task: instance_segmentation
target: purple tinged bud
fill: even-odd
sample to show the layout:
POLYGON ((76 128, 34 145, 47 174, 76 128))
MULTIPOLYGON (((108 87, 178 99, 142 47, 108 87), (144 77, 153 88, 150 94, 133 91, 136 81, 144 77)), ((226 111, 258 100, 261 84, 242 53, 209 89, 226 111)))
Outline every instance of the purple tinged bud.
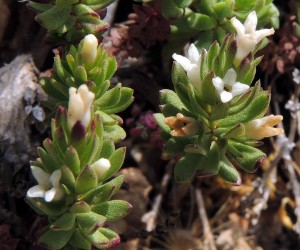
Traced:
POLYGON ((86 131, 85 127, 82 123, 81 121, 77 121, 74 125, 71 132, 71 136, 72 140, 79 140, 83 139, 86 135, 87 132, 86 131))

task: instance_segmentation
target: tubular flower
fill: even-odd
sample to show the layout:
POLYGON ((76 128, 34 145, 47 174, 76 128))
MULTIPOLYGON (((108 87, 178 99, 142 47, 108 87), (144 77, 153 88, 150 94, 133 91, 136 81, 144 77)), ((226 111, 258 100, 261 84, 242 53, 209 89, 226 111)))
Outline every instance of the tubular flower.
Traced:
POLYGON ((197 49, 194 44, 191 44, 188 50, 188 57, 186 57, 179 55, 175 53, 173 54, 172 58, 180 64, 184 69, 187 73, 187 75, 191 82, 193 86, 197 89, 199 89, 200 83, 200 55, 197 49))
POLYGON ((92 34, 90 34, 85 36, 82 42, 82 47, 80 53, 81 58, 83 62, 86 66, 94 63, 97 56, 98 41, 96 37, 92 34))
POLYGON ((70 96, 68 108, 68 123, 70 127, 74 127, 73 126, 77 121, 81 121, 84 127, 87 127, 90 122, 91 116, 91 106, 95 96, 95 94, 89 91, 87 85, 83 84, 77 89, 73 87, 72 86, 69 90, 69 94, 70 96))
POLYGON ((165 118, 164 122, 174 130, 171 131, 171 135, 174 136, 189 136, 194 135, 198 133, 200 128, 199 124, 196 119, 189 117, 185 117, 183 114, 179 113, 175 116, 173 116, 165 118))
POLYGON ((280 115, 271 115, 258 119, 256 119, 252 121, 247 124, 245 124, 245 136, 252 139, 262 139, 262 138, 275 136, 283 133, 285 131, 281 128, 274 128, 273 126, 277 125, 278 123, 282 121, 283 117, 280 115))
POLYGON ((237 39, 237 52, 234 61, 238 65, 248 54, 254 50, 256 45, 265 37, 271 35, 275 32, 273 28, 269 29, 266 29, 256 30, 257 22, 257 16, 255 11, 254 11, 249 14, 243 25, 236 17, 231 18, 230 21, 232 25, 233 25, 237 32, 236 41, 237 39))
POLYGON ((226 73, 223 79, 219 77, 214 77, 212 80, 213 84, 220 96, 222 102, 225 103, 229 102, 233 97, 243 93, 247 91, 249 88, 249 86, 245 84, 238 82, 236 82, 236 78, 237 76, 235 70, 231 68, 226 73))
POLYGON ((44 198, 45 201, 48 202, 61 200, 64 194, 64 192, 62 186, 59 182, 61 178, 62 174, 61 170, 55 170, 51 175, 40 168, 39 167, 31 166, 32 173, 34 177, 37 181, 38 185, 31 187, 27 192, 27 196, 30 197, 37 197, 44 198))

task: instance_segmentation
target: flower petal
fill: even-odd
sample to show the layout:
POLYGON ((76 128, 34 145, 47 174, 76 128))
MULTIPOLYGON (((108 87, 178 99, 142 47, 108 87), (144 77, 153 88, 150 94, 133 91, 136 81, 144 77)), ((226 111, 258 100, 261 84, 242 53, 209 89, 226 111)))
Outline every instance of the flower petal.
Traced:
POLYGON ((235 70, 232 68, 230 68, 226 73, 223 79, 224 83, 226 84, 224 85, 228 85, 232 86, 236 81, 237 76, 235 70))
POLYGON ((198 64, 200 57, 199 51, 198 50, 194 44, 192 43, 189 48, 188 51, 188 57, 191 63, 196 64, 198 64))
POLYGON ((50 174, 46 172, 42 169, 38 167, 32 166, 31 165, 32 174, 37 181, 40 186, 46 190, 47 189, 51 187, 50 176, 50 174))
POLYGON ((221 94, 224 89, 224 81, 219 77, 214 77, 212 80, 212 82, 218 93, 221 94))
POLYGON ((244 23, 245 33, 247 34, 251 34, 255 32, 257 24, 257 15, 255 11, 252 11, 247 17, 244 23))
POLYGON ((270 28, 272 29, 262 29, 257 31, 256 30, 254 34, 256 39, 256 43, 258 43, 265 37, 271 35, 273 35, 275 32, 274 28, 270 28))
POLYGON ((245 28, 243 24, 235 17, 234 17, 230 19, 231 24, 233 25, 236 30, 238 35, 244 35, 245 33, 245 28))
POLYGON ((232 87, 232 88, 231 92, 233 97, 237 95, 241 94, 245 92, 249 89, 249 86, 245 84, 238 82, 236 82, 232 87))
POLYGON ((183 67, 185 71, 189 71, 194 67, 197 65, 192 64, 190 60, 187 58, 183 56, 179 55, 175 53, 175 54, 172 55, 172 58, 176 61, 183 67))
POLYGON ((45 190, 39 185, 38 185, 31 187, 27 192, 27 196, 33 198, 39 198, 37 197, 43 198, 45 195, 45 190))
POLYGON ((46 202, 57 201, 61 200, 64 194, 64 192, 61 186, 57 186, 59 187, 54 187, 49 190, 46 193, 45 191, 45 196, 44 198, 46 202))
POLYGON ((61 178, 62 174, 61 170, 56 170, 51 174, 50 179, 51 182, 53 187, 55 187, 59 186, 59 182, 61 178))
POLYGON ((233 96, 230 92, 226 91, 222 91, 220 95, 221 99, 222 102, 225 103, 229 102, 233 97, 233 96))

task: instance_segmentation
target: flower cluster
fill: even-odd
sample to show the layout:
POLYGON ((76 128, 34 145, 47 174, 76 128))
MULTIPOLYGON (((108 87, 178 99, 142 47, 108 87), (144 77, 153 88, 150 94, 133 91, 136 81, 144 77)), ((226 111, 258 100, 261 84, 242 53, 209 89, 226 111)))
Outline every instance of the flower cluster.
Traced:
POLYGON ((26 200, 31 207, 38 213, 49 217, 49 225, 45 227, 38 243, 45 245, 50 249, 64 249, 68 248, 83 249, 90 249, 94 246, 100 249, 116 246, 120 241, 119 235, 104 224, 109 221, 121 219, 129 213, 131 206, 128 202, 121 200, 111 200, 112 196, 119 190, 124 180, 124 175, 114 176, 121 167, 125 157, 125 147, 115 149, 115 142, 125 137, 125 132, 119 125, 123 120, 114 114, 125 109, 132 102, 132 90, 128 88, 123 88, 119 85, 109 90, 109 79, 114 71, 115 60, 107 55, 98 44, 97 38, 90 33, 79 43, 77 50, 73 45, 63 61, 56 55, 54 69, 52 77, 46 77, 41 80, 44 89, 56 99, 61 99, 58 103, 56 115, 51 124, 51 131, 52 139, 48 138, 43 142, 44 148, 38 148, 38 158, 31 162, 32 173, 38 184, 28 189, 26 200))
POLYGON ((203 175, 217 174, 225 180, 236 184, 240 183, 240 177, 232 163, 238 164, 247 171, 252 172, 260 165, 265 157, 264 153, 255 147, 261 139, 282 134, 284 129, 273 127, 282 121, 282 116, 276 115, 264 116, 268 108, 270 99, 270 92, 262 90, 259 82, 250 87, 255 75, 255 70, 261 58, 254 59, 254 55, 259 48, 262 39, 274 33, 274 29, 268 29, 256 30, 257 22, 256 12, 250 12, 243 25, 235 16, 230 20, 238 34, 228 35, 221 45, 214 41, 208 50, 202 49, 200 54, 195 45, 191 43, 186 57, 177 54, 173 54, 174 63, 172 73, 172 79, 176 91, 166 90, 161 91, 161 108, 162 114, 156 114, 157 121, 164 132, 170 135, 165 145, 164 156, 171 157, 181 155, 180 160, 176 163, 174 174, 176 179, 181 182, 189 181, 195 174, 203 175))

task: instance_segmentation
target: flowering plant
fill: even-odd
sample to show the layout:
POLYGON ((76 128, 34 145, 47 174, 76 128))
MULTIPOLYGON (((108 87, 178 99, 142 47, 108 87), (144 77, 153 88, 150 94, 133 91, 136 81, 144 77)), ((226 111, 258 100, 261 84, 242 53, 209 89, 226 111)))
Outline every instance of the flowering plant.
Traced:
POLYGON ((225 180, 236 184, 240 184, 240 177, 233 165, 238 165, 249 172, 253 172, 262 162, 265 157, 265 153, 254 147, 260 144, 259 139, 280 134, 284 131, 280 128, 272 128, 282 120, 282 116, 264 116, 268 108, 270 99, 270 92, 262 90, 259 80, 254 86, 250 87, 255 75, 256 67, 262 58, 254 58, 254 55, 259 48, 261 39, 273 33, 273 29, 255 31, 257 19, 256 12, 251 12, 248 17, 244 28, 236 18, 231 19, 236 25, 237 35, 228 35, 222 44, 214 42, 207 51, 203 48, 200 54, 192 43, 188 50, 188 56, 184 57, 176 54, 172 55, 175 60, 172 71, 172 80, 176 91, 168 90, 161 91, 161 113, 156 114, 157 121, 161 127, 167 140, 165 148, 164 156, 168 158, 177 155, 181 156, 175 167, 175 178, 180 182, 187 182, 195 175, 213 175, 217 174, 225 180), (241 30, 247 31, 251 30, 252 34, 243 38, 241 30), (259 39, 254 38, 258 33, 259 39))
POLYGON ((116 149, 115 143, 125 138, 126 134, 121 127, 123 119, 115 114, 127 108, 133 100, 132 89, 119 85, 111 87, 110 79, 116 70, 116 59, 109 56, 98 42, 98 38, 107 27, 97 13, 113 1, 52 1, 48 4, 41 4, 30 1, 29 6, 39 13, 36 18, 48 31, 47 35, 49 40, 71 42, 83 38, 77 46, 72 45, 63 47, 54 59, 54 68, 51 77, 41 77, 40 82, 41 86, 50 97, 46 105, 57 113, 51 123, 51 139, 47 138, 43 143, 44 148, 38 148, 38 158, 31 162, 32 173, 38 184, 30 188, 27 192, 26 201, 37 213, 48 217, 49 223, 42 231, 39 243, 51 249, 90 249, 94 246, 100 249, 116 246, 120 241, 119 235, 109 228, 108 222, 120 219, 127 215, 131 209, 131 205, 127 201, 110 199, 120 189, 124 179, 124 175, 114 176, 121 167, 125 157, 125 147, 116 149))

